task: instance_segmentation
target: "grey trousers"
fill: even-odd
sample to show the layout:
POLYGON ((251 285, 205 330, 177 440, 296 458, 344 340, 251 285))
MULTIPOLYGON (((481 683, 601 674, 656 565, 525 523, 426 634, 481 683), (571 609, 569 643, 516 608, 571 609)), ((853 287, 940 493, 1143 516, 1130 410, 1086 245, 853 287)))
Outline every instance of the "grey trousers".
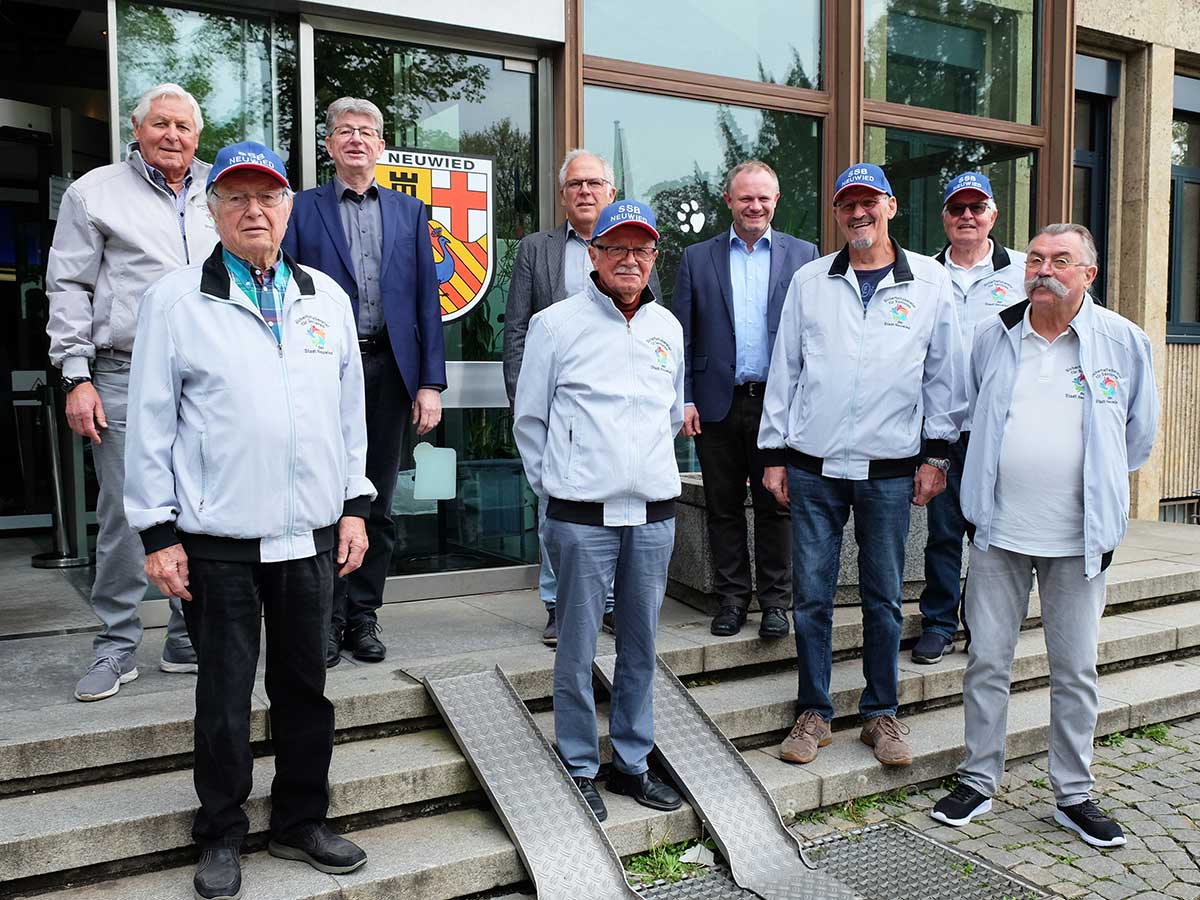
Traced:
MULTIPOLYGON (((94 641, 95 657, 121 656, 134 652, 140 644, 143 628, 138 612, 149 581, 144 571, 145 556, 140 538, 126 523, 123 498, 125 474, 124 462, 130 362, 101 355, 94 363, 93 382, 103 404, 108 427, 100 431, 101 443, 91 445, 98 485, 97 516, 96 572, 90 603, 102 626, 94 641)), ((167 640, 177 645, 190 645, 179 598, 170 598, 171 612, 167 630, 167 640)))
POLYGON ((637 775, 647 770, 647 758, 654 745, 652 681, 655 669, 655 640, 658 619, 666 588, 668 565, 674 545, 675 519, 624 527, 593 526, 546 519, 543 537, 558 580, 557 612, 558 640, 555 659, 553 701, 556 744, 565 766, 572 776, 595 778, 600 762, 592 673, 598 634, 609 585, 615 584, 615 622, 616 660, 609 718, 614 766, 621 771, 637 775))
POLYGON ((963 686, 966 756, 958 771, 961 781, 990 798, 999 790, 1004 768, 1007 716, 1013 657, 1021 624, 1026 616, 1033 575, 1037 575, 1044 635, 1050 670, 1050 779, 1058 805, 1069 806, 1086 800, 1094 783, 1090 770, 1098 708, 1097 651, 1100 619, 1105 605, 1105 573, 1089 581, 1084 575, 1083 557, 1038 558, 997 548, 982 551, 971 545, 965 612, 972 638, 963 686))

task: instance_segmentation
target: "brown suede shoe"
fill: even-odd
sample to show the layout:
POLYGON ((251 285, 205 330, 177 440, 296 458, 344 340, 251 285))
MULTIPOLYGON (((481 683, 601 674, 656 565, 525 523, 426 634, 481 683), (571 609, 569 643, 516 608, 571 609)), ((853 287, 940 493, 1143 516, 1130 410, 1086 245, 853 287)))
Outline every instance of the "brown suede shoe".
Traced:
POLYGON ((780 756, 784 761, 801 764, 808 763, 815 759, 819 748, 829 745, 833 741, 830 724, 824 721, 816 711, 808 710, 801 714, 790 732, 780 746, 780 756))
POLYGON ((873 747, 875 757, 881 764, 889 766, 909 766, 912 761, 912 748, 903 736, 909 734, 910 729, 892 716, 885 715, 868 720, 863 727, 859 738, 867 745, 873 747))

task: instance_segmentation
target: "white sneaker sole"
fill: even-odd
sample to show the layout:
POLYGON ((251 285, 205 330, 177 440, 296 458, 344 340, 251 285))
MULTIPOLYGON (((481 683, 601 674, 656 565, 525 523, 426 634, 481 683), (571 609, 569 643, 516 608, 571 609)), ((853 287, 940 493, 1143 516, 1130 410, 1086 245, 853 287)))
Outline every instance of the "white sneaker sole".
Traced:
POLYGON ((177 674, 194 674, 198 672, 198 663, 181 663, 169 662, 164 658, 160 658, 159 665, 160 670, 166 673, 177 674))
POLYGON ((930 811, 931 818, 948 825, 955 827, 961 827, 969 823, 976 817, 987 813, 992 810, 992 801, 990 798, 985 800, 963 818, 957 819, 953 819, 946 815, 935 810, 930 811))
POLYGON ((91 702, 105 699, 118 693, 121 685, 132 681, 138 679, 138 671, 136 667, 126 673, 122 674, 109 690, 96 694, 80 694, 77 689, 74 694, 77 700, 84 702, 91 702))
POLYGON ((1126 838, 1123 836, 1107 841, 1096 838, 1090 835, 1060 810, 1056 808, 1054 818, 1057 824, 1075 833, 1091 846, 1106 848, 1118 847, 1126 844, 1126 838))

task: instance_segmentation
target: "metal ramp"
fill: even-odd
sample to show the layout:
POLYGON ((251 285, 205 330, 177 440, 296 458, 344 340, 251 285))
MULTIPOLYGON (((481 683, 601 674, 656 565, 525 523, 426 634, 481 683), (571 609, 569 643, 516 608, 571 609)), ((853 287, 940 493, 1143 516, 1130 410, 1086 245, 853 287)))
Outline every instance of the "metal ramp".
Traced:
MULTIPOLYGON (((854 900, 859 895, 829 875, 815 870, 804 858, 797 838, 786 828, 771 796, 746 761, 659 657, 653 682, 653 693, 656 748, 676 783, 698 814, 728 863, 737 885, 767 900, 854 900)), ((597 657, 593 669, 611 690, 616 656, 597 657)))
MULTIPOLYGON (((556 755, 502 670, 469 661, 404 670, 424 683, 513 842, 541 900, 638 900, 642 896, 628 885, 620 859, 556 755)), ((769 795, 745 762, 660 659, 655 679, 656 735, 662 756, 732 867, 737 886, 712 884, 711 899, 737 897, 767 900, 857 900, 858 896, 832 877, 805 866, 796 839, 786 830, 769 795)), ((609 685, 615 657, 603 657, 595 667, 609 685)), ((697 900, 710 897, 702 888, 697 900)))

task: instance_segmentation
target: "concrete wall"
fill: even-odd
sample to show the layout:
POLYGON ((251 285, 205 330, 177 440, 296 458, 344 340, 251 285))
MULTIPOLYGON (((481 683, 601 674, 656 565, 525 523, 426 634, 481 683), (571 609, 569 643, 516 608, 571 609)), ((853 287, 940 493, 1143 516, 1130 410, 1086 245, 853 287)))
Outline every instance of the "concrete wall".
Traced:
POLYGON ((1086 28, 1140 42, 1200 53, 1200 4, 1193 0, 1088 0, 1075 0, 1077 27, 1086 28))

